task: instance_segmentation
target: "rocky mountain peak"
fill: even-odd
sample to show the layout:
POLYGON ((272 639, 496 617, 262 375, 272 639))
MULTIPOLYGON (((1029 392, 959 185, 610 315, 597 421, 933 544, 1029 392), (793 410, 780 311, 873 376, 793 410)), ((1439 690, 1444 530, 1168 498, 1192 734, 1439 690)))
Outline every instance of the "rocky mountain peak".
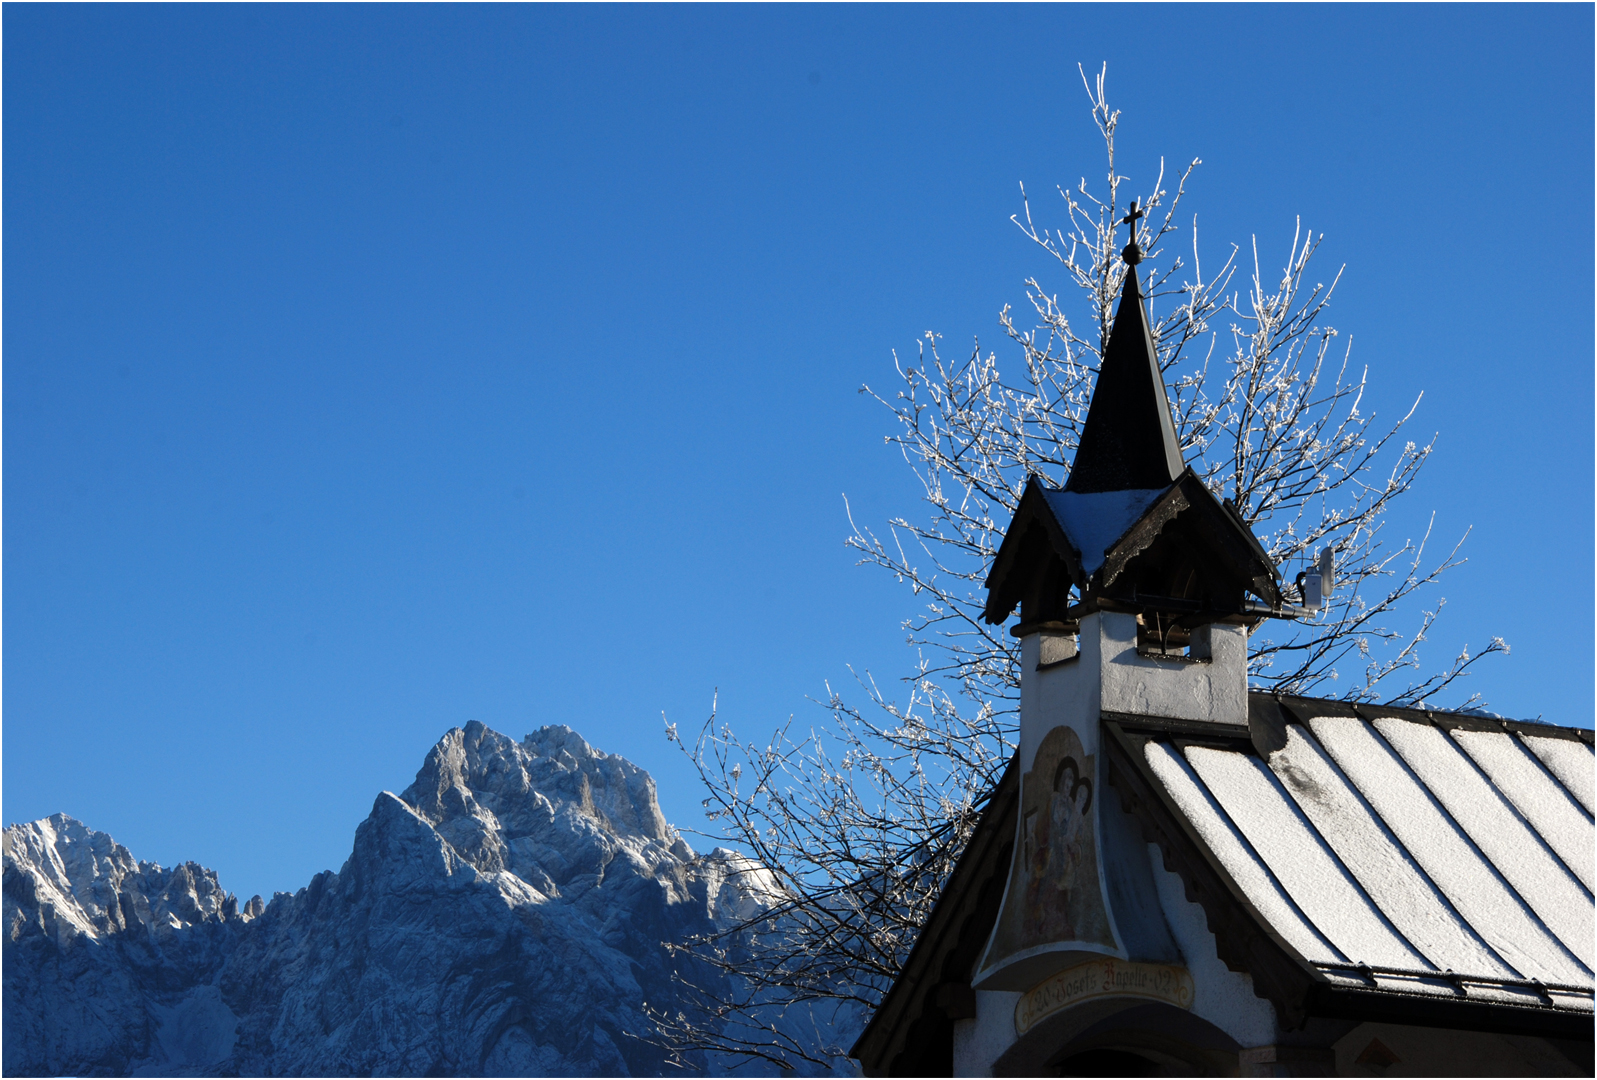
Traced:
MULTIPOLYGON (((14 886, 31 894, 39 928, 56 939, 80 934, 92 939, 136 929, 154 941, 169 938, 173 932, 206 923, 217 924, 240 918, 236 900, 221 888, 214 872, 191 862, 167 870, 155 863, 136 860, 126 847, 63 813, 34 822, 10 827, 4 831, 5 866, 26 865, 31 872, 14 886)), ((20 916, 21 907, 8 911, 8 933, 12 916, 20 916)))
POLYGON ((624 855, 646 873, 659 870, 665 861, 690 861, 692 852, 662 816, 651 776, 620 756, 597 751, 568 726, 548 726, 528 735, 519 743, 475 721, 447 733, 429 753, 413 784, 398 797, 441 834, 461 857, 483 872, 511 871, 543 891, 581 874, 600 874, 617 855, 624 855))
POLYGON ((210 871, 189 862, 170 870, 136 859, 113 839, 63 815, 7 827, 4 836, 4 1070, 5 1074, 314 1075, 652 1075, 668 1067, 663 1053, 643 1036, 652 1028, 644 1007, 677 1008, 683 960, 664 946, 763 904, 774 882, 730 850, 697 857, 663 818, 649 774, 622 758, 596 750, 567 726, 542 727, 519 742, 474 722, 445 734, 402 795, 379 794, 340 871, 319 873, 303 889, 239 907, 210 871))

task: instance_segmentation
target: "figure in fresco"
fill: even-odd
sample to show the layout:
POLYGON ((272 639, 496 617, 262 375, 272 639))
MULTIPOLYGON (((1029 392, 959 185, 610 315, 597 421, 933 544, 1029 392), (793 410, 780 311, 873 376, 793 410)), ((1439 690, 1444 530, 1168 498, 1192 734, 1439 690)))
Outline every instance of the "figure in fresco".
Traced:
POLYGON ((1042 879, 1062 891, 1075 882, 1082 857, 1083 833, 1090 829, 1089 812, 1092 798, 1092 781, 1083 775, 1074 758, 1066 757, 1056 770, 1050 809, 1049 860, 1042 879))
MULTIPOLYGON (((1052 782, 1042 794, 1046 801, 1027 817, 1037 823, 1025 897, 1025 923, 1029 938, 1042 934, 1049 940, 1073 940, 1079 937, 1071 894, 1079 889, 1084 854, 1095 854, 1089 814, 1092 798, 1092 782, 1074 756, 1065 754, 1053 770, 1052 782)), ((1039 776, 1036 767, 1025 777, 1029 783, 1039 776)), ((1096 882, 1096 865, 1090 867, 1089 881, 1096 882)))
POLYGON ((1001 959, 1005 955, 1047 944, 1077 942, 1111 949, 1115 947, 1099 882, 1094 811, 1095 756, 1085 754, 1079 737, 1070 727, 1060 726, 1045 735, 1030 769, 1022 778, 1022 849, 1013 864, 1007 900, 985 965, 1001 959))

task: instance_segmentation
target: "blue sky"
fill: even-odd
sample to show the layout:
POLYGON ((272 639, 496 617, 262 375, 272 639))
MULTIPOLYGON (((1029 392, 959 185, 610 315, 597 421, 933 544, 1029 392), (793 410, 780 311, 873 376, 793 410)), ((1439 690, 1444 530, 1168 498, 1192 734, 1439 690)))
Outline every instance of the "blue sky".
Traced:
POLYGON ((1473 680, 1501 713, 1592 725, 1593 15, 1590 6, 282 7, 7 6, 4 10, 4 821, 69 812, 151 860, 209 864, 240 896, 294 889, 342 860, 377 791, 403 789, 442 732, 474 718, 513 735, 560 722, 653 771, 669 819, 701 826, 694 779, 662 735, 661 714, 695 727, 719 687, 722 717, 753 738, 861 669, 891 682, 908 663, 898 626, 914 600, 845 550, 844 492, 866 523, 915 511, 914 481, 882 439, 891 418, 855 390, 890 381, 892 356, 935 329, 957 355, 976 337, 1008 356, 996 318, 1047 265, 1010 222, 1023 181, 1046 220, 1053 186, 1103 171, 1076 66, 1108 63, 1125 175, 1146 186, 1159 162, 1204 158, 1189 196, 1211 258, 1257 233, 1268 266, 1283 260, 1296 215, 1326 237, 1321 264, 1348 266, 1331 318, 1372 372, 1374 410, 1392 416, 1424 391, 1415 431, 1442 437, 1391 535, 1473 533, 1424 657, 1429 666, 1499 633, 1514 646, 1473 680))

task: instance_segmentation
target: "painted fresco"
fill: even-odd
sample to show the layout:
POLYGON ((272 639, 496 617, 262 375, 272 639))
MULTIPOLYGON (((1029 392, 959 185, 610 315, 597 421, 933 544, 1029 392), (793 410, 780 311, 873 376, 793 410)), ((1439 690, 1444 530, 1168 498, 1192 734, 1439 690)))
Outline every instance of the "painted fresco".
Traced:
POLYGON ((1022 778, 1019 849, 1014 857, 1006 901, 984 967, 1019 952, 1054 943, 1079 943, 1097 951, 1116 948, 1103 895, 1098 870, 1096 817, 1097 779, 1095 755, 1084 754, 1080 737, 1069 727, 1057 726, 1044 737, 1031 768, 1022 778))

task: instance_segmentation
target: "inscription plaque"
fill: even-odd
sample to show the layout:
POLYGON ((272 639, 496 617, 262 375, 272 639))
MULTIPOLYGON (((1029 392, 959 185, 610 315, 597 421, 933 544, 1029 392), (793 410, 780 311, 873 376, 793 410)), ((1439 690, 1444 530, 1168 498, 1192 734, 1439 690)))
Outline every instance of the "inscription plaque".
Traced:
POLYGON ((1162 1001, 1186 1009, 1191 1007, 1194 990, 1192 977, 1185 967, 1129 962, 1106 958, 1082 963, 1052 976, 1021 996, 1015 1007, 1015 1029, 1022 1036, 1043 1019, 1059 1011, 1084 1001, 1102 997, 1131 997, 1162 1001))

